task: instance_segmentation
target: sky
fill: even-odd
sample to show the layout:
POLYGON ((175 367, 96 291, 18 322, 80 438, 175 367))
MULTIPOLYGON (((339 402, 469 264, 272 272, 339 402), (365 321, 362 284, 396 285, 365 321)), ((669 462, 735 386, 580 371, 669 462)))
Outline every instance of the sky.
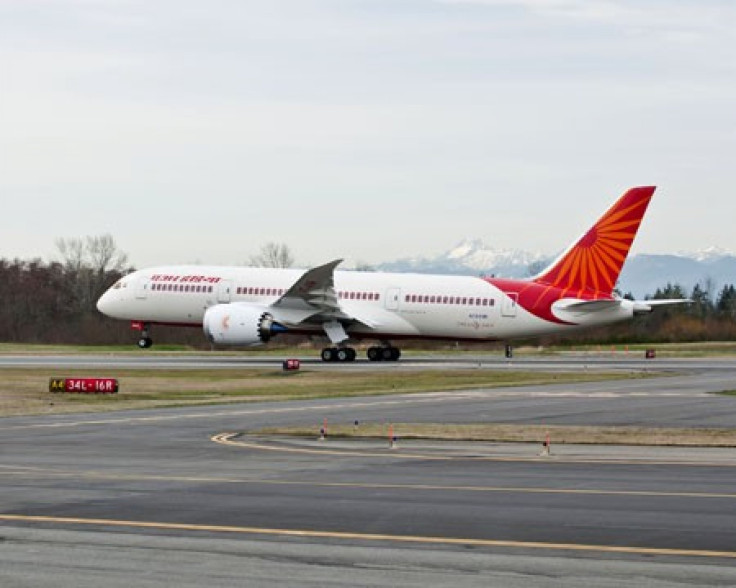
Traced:
POLYGON ((268 241, 287 244, 302 267, 344 257, 347 263, 373 264, 402 257, 436 255, 466 238, 482 238, 489 246, 556 253, 573 241, 630 185, 659 186, 633 249, 635 253, 667 253, 719 246, 736 252, 736 164, 736 4, 730 0, 211 0, 0 0, 0 258, 56 257, 55 239, 110 233, 136 267, 177 263, 242 264, 268 241))

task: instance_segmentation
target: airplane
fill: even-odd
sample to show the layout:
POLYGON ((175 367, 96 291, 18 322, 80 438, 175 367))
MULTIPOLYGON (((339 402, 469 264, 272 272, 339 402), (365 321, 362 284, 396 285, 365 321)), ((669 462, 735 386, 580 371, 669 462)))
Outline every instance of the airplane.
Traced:
POLYGON ((511 340, 610 324, 652 311, 655 306, 690 302, 684 299, 636 301, 619 298, 613 290, 655 189, 654 185, 630 188, 584 234, 538 275, 527 279, 336 270, 341 258, 310 269, 197 266, 164 266, 135 271, 121 278, 98 299, 97 309, 111 318, 130 320, 133 328, 140 331, 139 348, 151 348, 150 328, 154 325, 201 327, 208 341, 219 346, 259 346, 282 333, 325 336, 332 343, 321 351, 322 361, 354 362, 357 354, 350 342, 367 339, 381 342, 366 349, 369 361, 397 361, 402 353, 391 341, 417 339, 487 342, 504 341, 509 355, 511 340))

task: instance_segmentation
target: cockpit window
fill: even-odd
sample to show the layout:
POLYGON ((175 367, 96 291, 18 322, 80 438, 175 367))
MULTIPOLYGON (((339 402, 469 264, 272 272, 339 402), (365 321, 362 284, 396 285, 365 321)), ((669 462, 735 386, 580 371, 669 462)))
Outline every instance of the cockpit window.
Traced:
POLYGON ((121 288, 122 285, 122 281, 119 281, 114 284, 113 289, 117 289, 121 288))

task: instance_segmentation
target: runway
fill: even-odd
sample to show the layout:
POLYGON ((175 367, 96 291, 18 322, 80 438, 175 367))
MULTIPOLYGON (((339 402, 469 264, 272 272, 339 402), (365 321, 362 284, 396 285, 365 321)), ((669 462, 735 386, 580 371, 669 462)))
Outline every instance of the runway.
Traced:
MULTIPOLYGON (((372 362, 362 359, 347 363, 325 363, 313 355, 296 356, 305 367, 334 371, 373 369, 377 371, 387 370, 438 369, 521 369, 551 371, 570 371, 591 369, 637 371, 711 371, 736 373, 736 362, 729 358, 662 358, 647 360, 643 356, 620 352, 611 354, 578 354, 546 357, 542 356, 521 356, 508 360, 499 354, 469 354, 407 355, 397 362, 372 362)), ((262 355, 249 356, 212 353, 208 354, 152 354, 145 352, 126 354, 10 354, 0 355, 0 368, 49 368, 54 367, 71 369, 86 368, 127 369, 225 369, 279 367, 286 357, 262 355)))
POLYGON ((0 422, 0 520, 3 542, 0 551, 0 585, 96 586, 231 585, 247 581, 248 585, 580 586, 736 584, 736 450, 627 450, 557 446, 551 459, 537 458, 538 446, 451 445, 403 443, 393 452, 380 442, 291 442, 231 437, 242 445, 213 442, 221 432, 246 432, 263 426, 331 422, 520 422, 582 424, 598 423, 736 427, 736 399, 709 394, 733 382, 734 362, 716 360, 718 368, 678 366, 677 374, 650 379, 384 397, 246 404, 104 414, 4 418, 0 422))

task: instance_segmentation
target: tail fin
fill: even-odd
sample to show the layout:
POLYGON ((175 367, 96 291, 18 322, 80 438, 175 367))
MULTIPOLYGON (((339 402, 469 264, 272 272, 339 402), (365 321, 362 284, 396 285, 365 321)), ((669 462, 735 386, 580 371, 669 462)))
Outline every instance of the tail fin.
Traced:
POLYGON ((611 294, 654 191, 654 186, 630 188, 597 222, 593 227, 546 269, 533 278, 533 282, 561 289, 573 297, 582 298, 586 292, 607 295, 611 294))

